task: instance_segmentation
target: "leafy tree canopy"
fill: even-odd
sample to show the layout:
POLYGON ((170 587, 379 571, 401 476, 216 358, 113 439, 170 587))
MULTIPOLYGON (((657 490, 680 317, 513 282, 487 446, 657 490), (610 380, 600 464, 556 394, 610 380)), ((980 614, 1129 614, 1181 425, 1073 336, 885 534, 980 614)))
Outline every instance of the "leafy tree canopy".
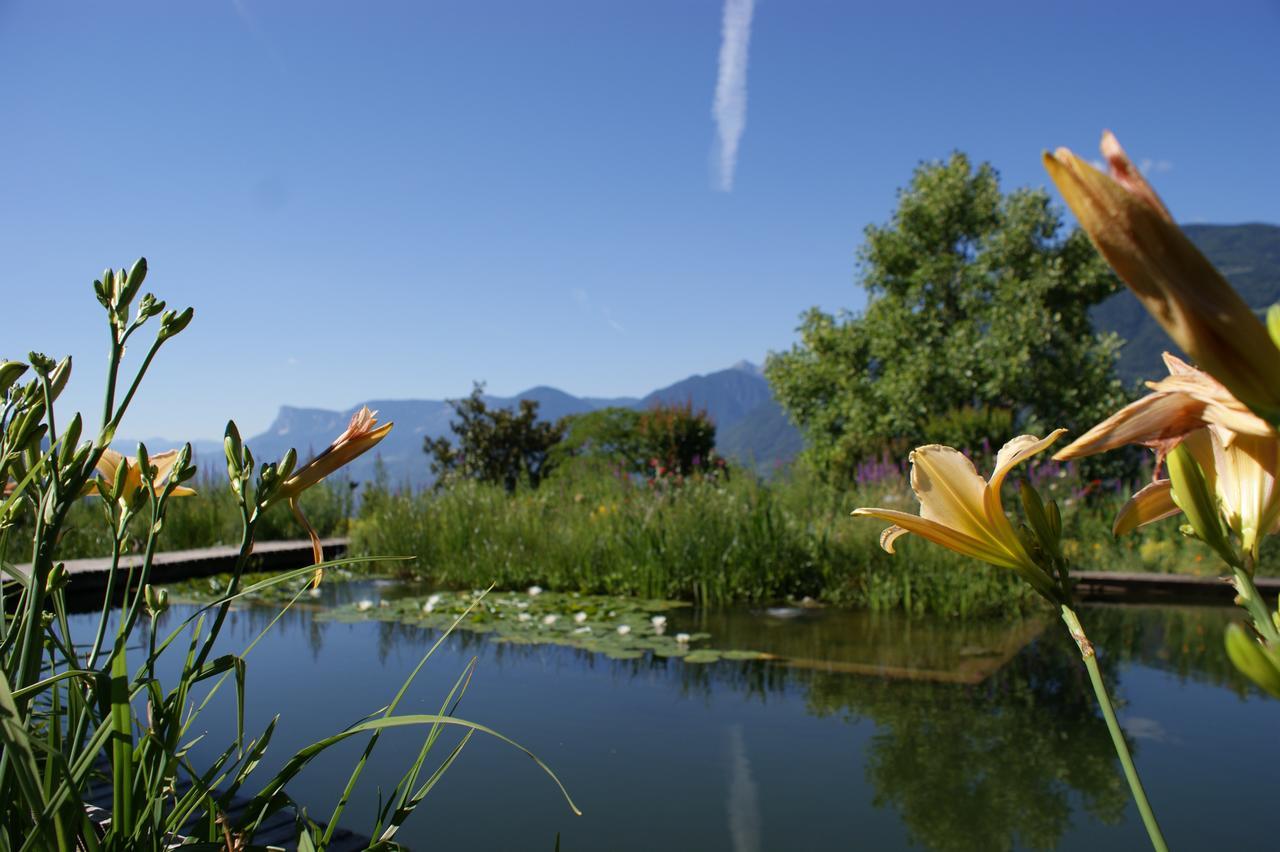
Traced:
POLYGON ((714 453, 716 428, 704 410, 694 410, 691 403, 677 404, 657 403, 645 410, 616 407, 610 407, 569 417, 565 440, 553 451, 558 461, 573 457, 589 462, 601 461, 616 466, 627 472, 649 476, 686 476, 724 463, 714 453))
MULTIPOLYGON (((994 445, 1019 432, 1041 433, 1063 425, 1075 432, 1103 418, 1124 402, 1124 391, 1113 373, 1118 337, 1096 335, 1087 310, 1116 290, 1118 282, 1078 228, 1062 236, 1062 220, 1042 189, 1001 193, 997 172, 987 163, 974 168, 966 156, 955 152, 947 161, 919 165, 888 224, 868 227, 859 257, 867 303, 863 314, 833 316, 814 307, 801 317, 800 340, 790 351, 770 356, 765 370, 777 398, 805 435, 807 460, 833 479, 848 476, 858 461, 889 449, 897 453, 928 438, 939 442, 938 426, 993 424, 1011 433, 988 436, 994 445)), ((973 434, 955 434, 954 443, 973 441, 973 434)))
POLYGON ((458 418, 449 424, 459 442, 456 449, 448 438, 425 439, 424 450, 431 458, 431 469, 438 482, 445 482, 451 476, 477 479, 486 482, 502 484, 509 493, 523 483, 535 489, 557 464, 550 450, 564 438, 566 424, 563 419, 555 423, 538 420, 538 402, 521 399, 518 411, 503 408, 489 409, 483 399, 483 384, 477 382, 468 398, 449 401, 458 418))

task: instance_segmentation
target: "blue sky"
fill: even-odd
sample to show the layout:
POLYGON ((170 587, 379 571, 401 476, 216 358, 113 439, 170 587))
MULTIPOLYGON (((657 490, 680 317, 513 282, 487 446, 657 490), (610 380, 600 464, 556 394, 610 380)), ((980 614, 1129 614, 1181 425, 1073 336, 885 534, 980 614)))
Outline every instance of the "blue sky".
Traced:
MULTIPOLYGON (((960 150, 997 166, 1006 187, 1047 184, 1038 155, 1057 144, 1093 153, 1101 128, 1113 128, 1182 221, 1280 221, 1279 9, 1275 3, 1219 2, 1184 12, 1168 3, 885 4, 757 0, 746 32, 745 119, 727 192, 713 108, 721 62, 725 0, 298 3, 231 0, 199 3, 0 2, 0 117, 0 255, 9 267, 3 356, 21 357, 32 348, 77 359, 68 403, 97 413, 106 338, 89 283, 104 267, 149 257, 149 288, 174 305, 195 305, 196 321, 162 356, 123 431, 181 439, 216 437, 229 416, 249 435, 266 428, 279 404, 342 408, 370 398, 438 398, 464 395, 476 378, 500 395, 547 383, 579 395, 631 395, 791 345, 799 314, 808 307, 859 308, 855 255, 865 225, 886 221, 915 164, 960 150)), ((726 70, 741 84, 741 61, 726 70)))

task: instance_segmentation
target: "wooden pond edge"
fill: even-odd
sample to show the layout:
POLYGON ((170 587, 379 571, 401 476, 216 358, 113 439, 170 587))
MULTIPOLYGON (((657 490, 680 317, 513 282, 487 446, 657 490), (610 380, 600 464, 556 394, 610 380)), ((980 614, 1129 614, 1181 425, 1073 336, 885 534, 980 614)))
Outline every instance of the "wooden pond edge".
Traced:
MULTIPOLYGON (((1078 599, 1085 602, 1230 604, 1236 592, 1221 577, 1144 572, 1077 571, 1072 573, 1078 599)), ((238 553, 237 547, 221 546, 208 548, 162 552, 153 557, 151 582, 161 584, 226 573, 233 569, 238 553)), ((308 540, 262 541, 255 545, 250 571, 284 570, 305 565, 311 558, 311 546, 308 540)), ((71 576, 70 595, 85 596, 100 593, 106 586, 110 568, 110 558, 68 559, 65 564, 71 576)), ((322 540, 325 559, 339 558, 347 552, 348 540, 345 536, 322 540)), ((1254 582, 1259 591, 1271 598, 1280 593, 1280 577, 1257 577, 1254 582)), ((135 555, 122 558, 121 567, 138 566, 143 557, 135 555)), ((18 572, 29 573, 30 565, 16 565, 18 572)))

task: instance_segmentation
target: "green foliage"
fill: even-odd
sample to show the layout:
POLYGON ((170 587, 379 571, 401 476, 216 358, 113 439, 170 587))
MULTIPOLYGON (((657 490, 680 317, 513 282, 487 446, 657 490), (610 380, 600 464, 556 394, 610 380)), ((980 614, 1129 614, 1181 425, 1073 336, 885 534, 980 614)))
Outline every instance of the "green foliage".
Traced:
POLYGON ((807 437, 806 455, 825 476, 846 480, 855 464, 902 439, 916 445, 928 426, 958 411, 1004 409, 1015 413, 1015 430, 1042 434, 1061 425, 1077 431, 1102 419, 1125 400, 1112 368, 1118 340, 1095 335, 1088 308, 1116 290, 1116 280, 1079 230, 1060 236, 1061 220, 1044 191, 1018 190, 1002 195, 995 171, 986 163, 974 169, 965 155, 956 153, 946 163, 924 163, 916 171, 888 225, 868 227, 860 255, 867 306, 861 316, 833 316, 813 308, 802 317, 800 342, 788 352, 771 356, 765 370, 778 399, 807 437))
POLYGON ((965 406, 930 417, 923 425, 920 434, 921 444, 942 444, 962 448, 967 452, 990 456, 1007 441, 1015 436, 1013 412, 1007 408, 965 406))
POLYGON ((633 408, 608 407, 568 417, 565 437, 551 452, 559 464, 571 458, 581 459, 589 464, 598 462, 620 466, 624 471, 638 473, 643 471, 651 454, 640 433, 641 412, 633 408))
MULTIPOLYGON (((193 310, 169 311, 149 293, 138 297, 148 266, 140 259, 130 270, 107 270, 93 288, 107 314, 110 348, 101 427, 88 431, 81 415, 55 422, 53 405, 70 376, 71 363, 31 353, 27 363, 0 361, 0 482, 7 485, 0 509, 0 557, 14 547, 31 555, 27 571, 4 564, 0 580, 0 849, 161 849, 196 843, 201 848, 249 849, 267 819, 288 807, 297 814, 295 842, 302 848, 324 848, 382 729, 416 725, 428 731, 416 761, 395 785, 375 824, 374 834, 388 841, 456 756, 459 747, 422 783, 423 764, 443 724, 481 733, 507 738, 451 715, 465 685, 461 679, 438 714, 392 715, 432 650, 408 676, 399 693, 374 716, 296 752, 242 809, 232 805, 268 749, 276 721, 253 737, 245 732, 246 651, 229 652, 220 636, 229 608, 236 599, 271 586, 291 584, 286 609, 329 564, 307 566, 246 584, 245 571, 268 510, 334 470, 332 460, 295 470, 296 452, 290 448, 279 462, 261 463, 242 443, 234 423, 228 423, 225 444, 231 503, 242 527, 236 568, 214 599, 174 627, 165 623, 169 593, 150 585, 154 554, 197 473, 189 443, 177 452, 151 454, 140 444, 135 458, 122 458, 108 447, 155 355, 192 320, 193 310), (93 635, 73 632, 68 613, 64 543, 72 513, 84 511, 87 493, 104 528, 111 567, 93 635), (345 793, 322 832, 291 799, 285 788, 312 759, 348 737, 371 733, 345 793), (204 736, 200 713, 228 682, 235 687, 235 739, 208 765, 196 765, 189 749, 204 736), (121 368, 127 342, 159 315, 154 341, 131 378, 121 368), (85 795, 92 779, 106 784, 111 796, 109 814, 87 808, 85 795), (136 546, 145 554, 138 563, 124 568, 121 555, 136 546)), ((191 514, 193 528, 208 530, 221 525, 214 502, 191 514)), ((251 649, 283 613, 283 609, 247 647, 251 649)))
MULTIPOLYGON (((670 489, 587 466, 567 468, 536 491, 522 488, 509 495, 499 486, 470 482, 441 492, 412 493, 376 488, 364 492, 359 517, 351 522, 352 553, 413 553, 413 570, 440 588, 469 590, 495 583, 502 589, 522 589, 532 585, 581 594, 629 594, 713 604, 778 601, 809 596, 840 605, 964 617, 1025 611, 1041 607, 1033 591, 1011 573, 980 564, 912 536, 898 541, 896 556, 885 553, 878 544, 882 523, 848 517, 854 506, 873 505, 916 511, 916 502, 900 469, 851 487, 839 487, 803 467, 767 481, 743 471, 729 480, 696 476, 670 489)), ((1179 534, 1177 518, 1146 527, 1142 536, 1111 537, 1111 523, 1130 491, 1079 476, 1078 468, 1048 462, 1030 469, 1039 493, 1063 507, 1062 549, 1073 570, 1143 571, 1211 575, 1218 569, 1212 552, 1202 543, 1179 534)), ((1259 573, 1280 573, 1280 551, 1264 548, 1259 573)))
POLYGON ((694 411, 690 401, 683 404, 657 404, 642 412, 637 424, 637 430, 643 445, 651 455, 648 463, 655 475, 687 476, 712 466, 716 429, 704 410, 694 411))
POLYGON ((601 465, 625 472, 650 477, 686 477, 725 465, 715 454, 716 427, 704 410, 694 411, 691 403, 667 404, 659 402, 644 410, 611 407, 567 418, 567 437, 552 453, 559 462, 574 457, 589 467, 601 465))
POLYGON ((576 470, 574 476, 557 476, 537 490, 521 489, 509 495, 501 487, 468 481, 442 492, 367 494, 351 530, 353 553, 393 551, 417 556, 413 569, 443 588, 472 589, 495 583, 501 588, 522 588, 536 584, 564 592, 625 594, 717 604, 735 601, 773 601, 810 595, 841 604, 963 615, 1016 610, 1035 605, 1027 588, 1005 573, 981 569, 940 548, 920 547, 905 557, 892 557, 877 546, 878 527, 848 518, 849 509, 863 499, 812 479, 766 483, 746 473, 726 481, 696 475, 669 489, 591 470, 576 470))
POLYGON ((564 438, 565 422, 550 423, 537 419, 538 402, 521 399, 518 412, 507 409, 489 409, 482 397, 483 385, 477 382, 468 398, 449 401, 459 419, 449 424, 458 439, 457 449, 446 437, 424 440, 424 452, 431 456, 431 469, 441 483, 460 478, 500 484, 510 493, 523 483, 535 489, 554 468, 557 459, 550 451, 564 438))

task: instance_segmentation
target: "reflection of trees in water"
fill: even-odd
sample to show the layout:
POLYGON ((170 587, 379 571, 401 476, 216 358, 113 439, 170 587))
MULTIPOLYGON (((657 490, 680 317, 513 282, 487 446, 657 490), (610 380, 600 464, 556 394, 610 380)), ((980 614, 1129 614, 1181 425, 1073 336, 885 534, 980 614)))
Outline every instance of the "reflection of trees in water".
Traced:
POLYGON ((1138 663, 1177 675, 1178 679, 1227 688, 1241 697, 1258 691, 1231 664, 1224 651, 1223 639, 1225 628, 1230 622, 1244 620, 1243 611, 1235 607, 1182 606, 1102 607, 1090 607, 1080 615, 1091 638, 1100 651, 1100 656, 1138 663))
MULTIPOLYGON (((1054 846, 1070 824, 1073 797, 1078 796, 1085 811, 1105 823, 1118 822, 1128 803, 1128 793, 1106 729, 1096 707, 1086 673, 1068 642, 1036 641, 1009 664, 978 686, 822 677, 811 683, 807 703, 816 715, 839 715, 851 721, 870 719, 878 727, 868 746, 866 774, 877 792, 875 803, 897 810, 914 841, 934 850, 1002 850, 1021 845, 1042 849, 1054 846)), ((1114 684, 1114 667, 1106 667, 1103 676, 1114 684)))
MULTIPOLYGON (((662 683, 695 700, 731 692, 762 703, 785 694, 803 698, 811 715, 873 722, 877 728, 867 747, 865 772, 876 793, 875 804, 896 810, 914 841, 933 850, 999 850, 1022 846, 1049 849, 1070 827, 1074 806, 1107 824, 1120 820, 1130 800, 1113 749, 1074 645, 1055 624, 981 684, 961 685, 860 677, 758 661, 693 665, 670 659, 614 660, 576 648, 492 642, 490 635, 460 630, 448 639, 451 650, 480 656, 482 667, 537 664, 554 669, 595 671, 616 681, 662 683)), ((1123 661, 1149 665, 1187 679, 1247 693, 1246 685, 1226 659, 1220 638, 1232 610, 1154 607, 1142 608, 1094 607, 1082 616, 1100 652, 1100 664, 1112 694, 1123 693, 1115 672, 1123 661)), ((868 620, 850 640, 848 625, 820 620, 807 627, 798 624, 779 629, 770 641, 781 650, 818 655, 826 643, 885 645, 888 658, 910 658, 903 647, 928 645, 935 629, 914 624, 895 634, 892 621, 868 620)), ((439 635, 438 631, 384 620, 376 628, 379 661, 385 666, 394 651, 421 654, 439 635)), ((957 626, 945 656, 953 658, 965 648, 997 645, 999 632, 989 626, 957 626)), ((303 611, 288 613, 275 630, 303 629, 316 656, 323 647, 326 625, 303 611)), ((729 619, 714 625, 715 645, 753 647, 749 626, 729 619)), ((271 619, 271 609, 238 611, 233 630, 249 639, 271 619)), ((940 649, 923 649, 929 665, 941 664, 940 649)))

